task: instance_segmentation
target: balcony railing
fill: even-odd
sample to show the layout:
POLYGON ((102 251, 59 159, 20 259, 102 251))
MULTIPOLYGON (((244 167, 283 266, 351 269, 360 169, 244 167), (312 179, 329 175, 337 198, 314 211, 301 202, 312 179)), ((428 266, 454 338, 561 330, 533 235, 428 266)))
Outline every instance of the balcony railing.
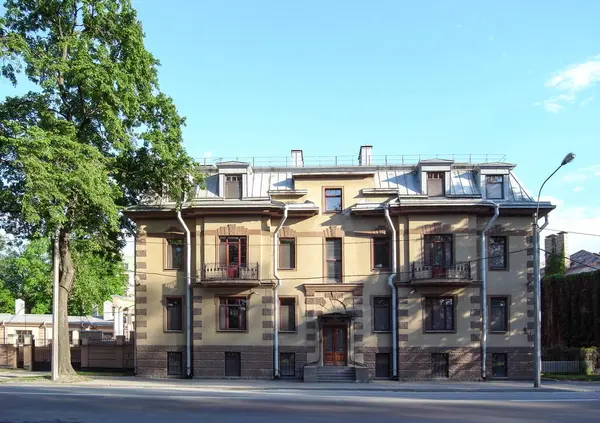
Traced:
POLYGON ((202 279, 208 281, 255 281, 259 279, 259 267, 258 263, 241 264, 241 265, 234 264, 204 263, 203 266, 203 270, 202 279))
POLYGON ((471 280, 471 267, 469 263, 461 263, 448 266, 436 266, 426 265, 422 262, 412 262, 412 281, 427 280, 432 280, 444 279, 453 280, 471 280))

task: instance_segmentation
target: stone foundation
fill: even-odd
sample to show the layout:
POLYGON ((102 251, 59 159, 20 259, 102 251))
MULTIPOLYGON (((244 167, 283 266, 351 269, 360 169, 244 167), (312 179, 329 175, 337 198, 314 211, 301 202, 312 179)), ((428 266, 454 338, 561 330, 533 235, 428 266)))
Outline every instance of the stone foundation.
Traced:
POLYGON ((533 347, 488 347, 486 366, 486 370, 488 378, 492 378, 492 354, 497 353, 503 353, 507 355, 507 379, 533 379, 534 374, 533 365, 533 358, 534 352, 533 347))
POLYGON ((432 353, 445 353, 449 355, 448 364, 448 379, 453 380, 480 380, 481 372, 480 356, 481 356, 479 347, 405 347, 398 350, 399 365, 398 367, 400 380, 425 380, 434 378, 433 372, 432 353))
POLYGON ((204 346, 194 346, 193 351, 193 378, 216 379, 226 378, 225 371, 225 357, 227 352, 240 352, 241 371, 239 378, 246 379, 269 379, 273 378, 273 350, 271 346, 231 345, 208 345, 204 346))
POLYGON ((384 353, 389 354, 390 358, 390 379, 392 372, 392 347, 365 347, 363 348, 357 348, 357 354, 362 352, 363 356, 363 363, 367 366, 370 380, 375 379, 376 375, 376 354, 384 353))
MULTIPOLYGON (((310 349, 306 347, 290 346, 279 346, 279 353, 295 353, 295 379, 303 379, 303 369, 307 362, 307 356, 310 349)), ((288 376, 281 376, 282 378, 288 376)))
POLYGON ((185 374, 186 365, 185 346, 165 345, 137 345, 136 352, 137 366, 136 371, 136 375, 146 377, 152 377, 163 378, 167 377, 167 352, 181 352, 183 361, 182 366, 182 378, 185 374))

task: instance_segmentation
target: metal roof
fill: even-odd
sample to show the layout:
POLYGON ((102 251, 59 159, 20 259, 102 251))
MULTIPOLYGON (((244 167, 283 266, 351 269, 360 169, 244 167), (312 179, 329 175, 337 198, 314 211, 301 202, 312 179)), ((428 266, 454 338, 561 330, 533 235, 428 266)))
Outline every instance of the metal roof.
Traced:
MULTIPOLYGON (((18 315, 2 313, 0 316, 0 324, 4 323, 9 324, 14 324, 41 325, 45 323, 51 325, 53 316, 50 314, 18 314, 18 315)), ((91 316, 68 316, 68 320, 69 324, 82 324, 86 325, 91 324, 97 326, 113 326, 113 322, 95 317, 91 316)))

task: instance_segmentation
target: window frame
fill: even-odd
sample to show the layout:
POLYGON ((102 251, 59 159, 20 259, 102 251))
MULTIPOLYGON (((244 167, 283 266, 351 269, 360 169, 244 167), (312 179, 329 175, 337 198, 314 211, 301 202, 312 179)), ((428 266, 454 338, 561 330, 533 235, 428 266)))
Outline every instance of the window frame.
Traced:
POLYGON ((343 265, 344 260, 343 259, 344 255, 343 238, 341 237, 328 237, 324 239, 323 261, 324 271, 323 278, 325 283, 343 283, 344 276, 343 265), (330 240, 338 240, 340 244, 340 259, 328 259, 327 254, 327 242, 330 240), (339 262, 340 266, 339 280, 333 280, 328 277, 327 268, 327 264, 330 262, 336 263, 339 262))
POLYGON ((24 345, 24 337, 28 335, 29 337, 30 335, 33 340, 33 331, 31 330, 15 330, 16 340, 18 345, 24 345))
MULTIPOLYGON (((423 333, 427 334, 444 333, 457 333, 457 295, 424 295, 422 298, 422 321, 423 333), (440 300, 443 299, 452 299, 452 329, 433 329, 433 321, 432 324, 432 329, 428 329, 427 324, 428 319, 427 300, 440 300)), ((448 326, 445 323, 444 326, 448 326)))
POLYGON ((296 237, 279 237, 278 254, 278 270, 296 270, 297 264, 297 250, 296 246, 297 242, 296 237), (281 240, 292 241, 292 253, 291 257, 293 261, 293 266, 289 267, 281 267, 281 256, 282 258, 281 249, 281 240))
POLYGON ((297 333, 298 327, 298 300, 296 297, 286 296, 282 296, 278 298, 280 303, 278 308, 279 316, 279 322, 278 333, 297 333), (293 330, 282 330, 281 325, 283 321, 282 310, 282 300, 287 301, 291 301, 293 306, 293 315, 294 321, 293 330))
POLYGON ((163 249, 164 247, 164 270, 182 270, 186 259, 185 250, 185 240, 183 236, 168 236, 164 238, 163 249), (181 258, 181 267, 174 267, 172 257, 173 259, 173 254, 169 255, 169 249, 173 247, 171 243, 175 241, 181 242, 182 247, 181 258), (169 259, 171 256, 171 262, 169 259))
POLYGON ((485 175, 485 185, 486 199, 502 200, 505 198, 504 187, 505 179, 505 175, 485 175), (500 185, 500 189, 501 193, 500 197, 493 197, 489 195, 489 191, 488 186, 491 185, 500 185), (491 179, 492 178, 500 178, 502 182, 492 182, 490 185, 489 179, 491 179))
POLYGON ((344 208, 344 192, 342 187, 323 187, 323 214, 337 214, 342 212, 344 208), (329 210, 327 207, 327 198, 339 198, 340 200, 340 210, 329 210), (338 197, 337 195, 333 196, 328 196, 326 192, 332 190, 341 191, 338 197))
POLYGON ((492 353, 491 363, 492 365, 492 369, 491 374, 492 378, 502 379, 507 378, 509 373, 508 370, 508 354, 506 353, 492 353), (494 371, 495 365, 495 359, 499 356, 503 357, 504 367, 504 375, 496 375, 494 371))
POLYGON ((426 181, 427 191, 427 196, 436 198, 441 197, 446 197, 446 171, 428 171, 426 173, 427 183, 426 181), (441 180, 441 194, 437 195, 433 195, 430 190, 429 183, 430 180, 441 180), (437 175, 442 177, 430 178, 430 175, 437 175))
POLYGON ((373 271, 383 271, 391 269, 391 263, 392 259, 391 254, 390 238, 387 236, 380 235, 382 236, 375 236, 372 238, 371 247, 372 252, 371 257, 371 267, 373 271), (377 267, 376 252, 376 247, 378 243, 383 245, 382 241, 386 241, 388 253, 387 256, 387 266, 377 267))
POLYGON ((447 268, 455 265, 455 235, 446 233, 444 234, 427 234, 423 236, 423 265, 431 267, 442 267, 447 268), (438 266, 434 266, 433 261, 433 255, 431 251, 427 251, 432 249, 434 244, 442 244, 442 250, 444 259, 444 263, 438 266), (446 248, 447 243, 450 247, 450 259, 447 261, 446 248), (442 238, 438 241, 434 240, 437 237, 442 238))
POLYGON ((170 377, 179 377, 183 376, 184 362, 183 352, 179 351, 167 351, 167 376, 170 377), (172 370, 170 359, 171 355, 175 356, 179 356, 180 360, 180 365, 178 371, 174 373, 174 372, 170 371, 172 370))
POLYGON ((168 333, 181 333, 185 331, 185 318, 184 295, 163 295, 163 332, 168 333), (169 329, 168 306, 168 301, 173 299, 177 299, 180 301, 181 313, 181 329, 169 329))
POLYGON ((488 244, 487 249, 488 257, 491 257, 491 244, 493 238, 500 238, 504 239, 504 267, 493 267, 492 262, 490 258, 487 259, 488 267, 487 265, 489 271, 509 271, 509 261, 508 263, 509 257, 508 250, 509 238, 508 236, 496 235, 490 235, 488 239, 488 244))
POLYGON ((488 307, 489 311, 488 320, 489 321, 488 328, 490 334, 501 334, 499 335, 507 334, 510 330, 510 311, 511 297, 507 295, 492 295, 488 297, 488 307), (505 301, 505 305, 504 310, 505 310, 504 323, 504 330, 492 330, 492 315, 493 309, 492 300, 499 299, 505 301))
POLYGON ((225 174, 223 181, 224 181, 223 198, 227 199, 236 200, 241 200, 243 197, 243 174, 225 174), (228 184, 233 182, 239 182, 239 196, 235 197, 228 197, 228 184), (228 181, 229 178, 236 178, 236 181, 228 181))
POLYGON ((216 312, 217 316, 216 323, 217 321, 216 330, 218 332, 248 332, 249 328, 248 315, 248 309, 250 305, 250 301, 249 296, 224 295, 222 296, 216 296, 216 312), (222 306, 221 301, 222 299, 245 300, 246 302, 246 307, 244 311, 244 329, 235 329, 229 328, 229 304, 226 304, 227 308, 227 314, 226 312, 227 320, 227 327, 222 330, 221 325, 220 311, 222 306))
POLYGON ((390 333, 392 329, 392 305, 391 296, 381 295, 376 296, 372 296, 371 305, 373 315, 372 318, 373 319, 372 324, 372 333, 390 333), (377 299, 382 299, 384 298, 388 300, 388 323, 389 329, 385 330, 377 328, 376 313, 376 307, 377 309, 376 303, 377 299))

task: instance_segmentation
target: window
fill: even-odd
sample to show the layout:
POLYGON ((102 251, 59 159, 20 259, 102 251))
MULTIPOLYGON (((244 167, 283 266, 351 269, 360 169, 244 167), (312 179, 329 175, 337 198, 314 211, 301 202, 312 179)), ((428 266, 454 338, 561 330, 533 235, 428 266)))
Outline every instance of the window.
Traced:
POLYGON ((501 236, 491 236, 489 239, 488 259, 489 265, 489 270, 507 270, 508 267, 507 262, 507 237, 501 236))
POLYGON ((445 172, 427 172, 427 195, 430 197, 437 197, 445 195, 445 172))
POLYGON ((241 352, 225 352, 225 376, 236 377, 241 377, 241 352))
POLYGON ((328 238, 326 241, 326 249, 325 253, 326 259, 326 277, 327 281, 332 282, 342 282, 342 242, 341 238, 328 238))
POLYGON ((425 331, 431 332, 442 331, 454 331, 454 301, 453 297, 426 297, 424 301, 425 311, 424 309, 425 325, 425 331))
POLYGON ((247 304, 247 298, 229 297, 219 298, 219 330, 246 330, 247 304))
POLYGON ((373 238, 373 264, 375 269, 390 269, 390 250, 389 239, 383 237, 373 238))
POLYGON ((432 353, 431 357, 432 361, 432 378, 449 378, 449 353, 432 353))
POLYGON ((167 352, 167 376, 183 376, 183 352, 167 352))
POLYGON ((183 266, 184 244, 184 240, 177 238, 171 238, 167 239, 166 264, 166 269, 181 269, 183 266))
POLYGON ((69 343, 71 345, 73 345, 73 331, 71 330, 70 329, 68 333, 69 343))
POLYGON ((390 305, 391 299, 390 297, 374 297, 373 305, 374 319, 374 323, 373 327, 375 332, 389 332, 391 329, 391 309, 390 305))
POLYGON ((342 189, 325 189, 325 212, 337 212, 342 210, 342 189))
POLYGON ((503 353, 492 353, 492 377, 507 377, 507 354, 503 353))
POLYGON ((242 175, 225 175, 225 198, 232 199, 241 199, 242 195, 242 175))
POLYGON ((27 342, 29 343, 31 340, 32 335, 32 331, 30 330, 16 330, 17 339, 17 343, 20 344, 25 344, 26 338, 27 337, 28 337, 27 342))
POLYGON ((453 265, 453 240, 452 235, 424 235, 424 252, 425 266, 433 267, 432 272, 432 277, 441 277, 445 276, 445 268, 449 267, 453 265))
POLYGON ((508 297, 490 297, 490 332, 506 332, 508 329, 508 297))
POLYGON ((280 377, 295 377, 295 353, 280 353, 279 359, 280 361, 280 377))
POLYGON ((279 238, 279 269, 295 269, 296 264, 295 263, 295 238, 279 238))
POLYGON ((279 331, 284 332, 294 332, 296 329, 296 323, 295 298, 280 298, 280 306, 279 311, 280 315, 279 324, 279 331))
POLYGON ((390 354, 386 353, 376 353, 375 358, 375 378, 385 378, 389 379, 391 375, 390 364, 390 354))
POLYGON ((504 177, 495 175, 487 175, 486 178, 486 193, 487 199, 504 199, 503 191, 504 177))
POLYGON ((166 331, 183 331, 183 314, 182 297, 165 297, 165 303, 166 311, 165 320, 166 318, 165 325, 166 331))

